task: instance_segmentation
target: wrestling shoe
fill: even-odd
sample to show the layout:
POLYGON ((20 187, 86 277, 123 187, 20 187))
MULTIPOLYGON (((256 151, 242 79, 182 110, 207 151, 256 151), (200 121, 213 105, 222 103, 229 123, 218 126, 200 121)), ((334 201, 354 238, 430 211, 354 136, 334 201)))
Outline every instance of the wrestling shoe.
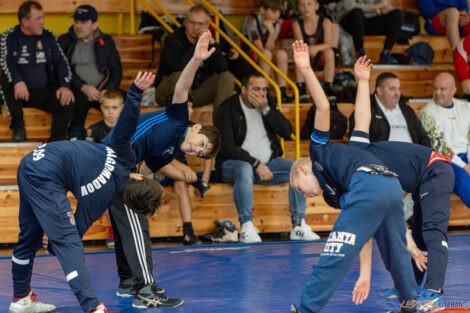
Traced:
MULTIPOLYGON (((136 292, 134 287, 132 278, 128 278, 123 281, 123 282, 119 284, 118 289, 116 293, 116 296, 126 298, 130 297, 134 297, 136 292)), ((162 294, 165 292, 165 289, 159 287, 155 285, 156 292, 162 294)))
POLYGON ((108 313, 108 311, 106 307, 105 307, 103 303, 101 303, 96 307, 97 308, 90 313, 108 313))
POLYGON ((11 302, 8 313, 41 313, 52 312, 56 311, 55 305, 42 303, 38 301, 37 296, 31 289, 28 294, 24 297, 20 298, 13 298, 13 302, 11 302))
POLYGON ((290 308, 290 313, 300 313, 300 312, 296 307, 296 306, 292 304, 290 308))
POLYGON ((154 284, 150 284, 152 285, 147 285, 140 289, 136 295, 133 302, 132 306, 136 308, 144 309, 152 307, 178 307, 183 303, 183 299, 177 298, 168 298, 163 294, 157 292, 154 284))
POLYGON ((437 312, 445 309, 443 301, 441 295, 441 293, 428 289, 423 289, 423 293, 418 297, 418 304, 417 308, 419 312, 437 312))
POLYGON ((252 221, 248 221, 243 224, 242 227, 240 235, 240 242, 245 243, 255 243, 262 242, 258 229, 254 226, 252 221))
POLYGON ((295 226, 295 227, 291 229, 290 236, 290 240, 306 240, 311 241, 320 239, 320 236, 311 230, 311 228, 307 223, 306 225, 305 219, 302 219, 301 224, 300 226, 295 226))

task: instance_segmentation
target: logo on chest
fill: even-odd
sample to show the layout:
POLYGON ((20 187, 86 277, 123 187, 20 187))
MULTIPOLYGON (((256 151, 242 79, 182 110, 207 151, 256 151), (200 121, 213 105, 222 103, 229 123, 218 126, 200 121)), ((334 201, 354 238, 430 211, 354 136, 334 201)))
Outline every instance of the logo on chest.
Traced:
POLYGON ((170 146, 170 147, 163 151, 162 156, 164 157, 168 157, 173 155, 175 151, 175 146, 170 146))

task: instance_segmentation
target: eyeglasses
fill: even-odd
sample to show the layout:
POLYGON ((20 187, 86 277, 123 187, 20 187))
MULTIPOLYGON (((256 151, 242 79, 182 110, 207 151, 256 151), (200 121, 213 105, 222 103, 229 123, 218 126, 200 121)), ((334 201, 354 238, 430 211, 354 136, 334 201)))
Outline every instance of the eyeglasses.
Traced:
POLYGON ((207 25, 209 23, 207 22, 198 22, 190 20, 187 21, 188 25, 195 26, 197 26, 202 27, 207 25))

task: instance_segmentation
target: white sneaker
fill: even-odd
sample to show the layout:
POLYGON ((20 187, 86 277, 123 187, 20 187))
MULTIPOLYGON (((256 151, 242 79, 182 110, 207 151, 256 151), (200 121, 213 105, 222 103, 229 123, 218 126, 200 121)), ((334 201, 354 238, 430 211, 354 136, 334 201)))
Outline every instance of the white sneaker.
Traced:
POLYGON ((310 241, 317 240, 321 239, 319 235, 312 231, 311 227, 307 224, 306 225, 305 219, 302 219, 301 224, 300 226, 295 226, 295 227, 291 229, 290 236, 290 240, 305 240, 310 241))
POLYGON ((253 225, 252 221, 248 221, 243 224, 242 227, 240 235, 240 242, 247 243, 253 243, 262 242, 262 241, 259 235, 258 236, 259 230, 253 225))
POLYGON ((31 290, 25 297, 18 299, 10 304, 9 313, 44 313, 56 311, 56 307, 54 305, 41 303, 37 300, 37 296, 31 290))

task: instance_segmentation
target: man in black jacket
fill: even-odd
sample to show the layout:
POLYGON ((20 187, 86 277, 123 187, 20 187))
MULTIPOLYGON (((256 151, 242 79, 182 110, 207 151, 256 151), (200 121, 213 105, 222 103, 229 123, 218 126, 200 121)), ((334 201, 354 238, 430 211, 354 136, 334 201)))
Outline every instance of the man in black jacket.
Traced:
MULTIPOLYGON (((193 55, 199 36, 208 30, 210 17, 208 12, 203 6, 199 5, 191 8, 185 21, 185 27, 181 27, 176 30, 165 38, 163 49, 159 64, 159 68, 155 84, 156 88, 156 102, 160 105, 167 105, 173 93, 177 81, 182 71, 193 55)), ((211 43, 210 48, 215 47, 216 49, 212 56, 199 67, 190 92, 194 107, 199 107, 213 102, 215 108, 227 98, 233 94, 234 88, 234 77, 228 70, 228 64, 220 49, 219 45, 211 37, 211 43)))
POLYGON ((3 33, 0 39, 0 52, 1 82, 6 104, 7 104, 11 120, 10 127, 13 131, 12 142, 21 142, 26 140, 25 126, 22 107, 33 107, 51 113, 53 117, 49 141, 66 140, 68 125, 70 121, 74 99, 73 92, 69 89, 72 76, 68 63, 53 34, 44 28, 44 12, 41 5, 34 1, 27 1, 22 3, 18 10, 19 24, 3 33))
MULTIPOLYGON (((214 123, 222 135, 222 145, 216 160, 216 168, 222 181, 234 184, 233 191, 234 202, 238 212, 241 226, 240 241, 245 242, 262 242, 252 221, 253 184, 275 185, 289 182, 290 168, 295 161, 281 157, 283 153, 278 136, 289 139, 292 131, 291 123, 285 118, 272 101, 268 101, 268 81, 256 71, 248 74, 242 81, 241 93, 232 96, 226 100, 215 110, 214 123)), ((290 240, 315 240, 319 238, 306 223, 304 219, 306 204, 305 197, 289 187, 289 200, 291 211, 292 229, 290 235, 290 240)))
POLYGON ((102 33, 98 27, 98 14, 94 7, 87 5, 81 5, 75 10, 74 17, 74 23, 69 29, 68 33, 61 35, 58 41, 64 52, 72 67, 73 77, 71 83, 76 100, 69 133, 70 139, 85 139, 86 135, 84 124, 90 106, 100 110, 100 100, 105 91, 109 89, 118 89, 122 78, 122 68, 119 53, 111 36, 102 33))
MULTIPOLYGON (((400 88, 400 82, 397 76, 390 72, 384 72, 377 77, 375 91, 371 96, 371 120, 369 136, 371 142, 382 141, 394 141, 409 142, 429 147, 431 147, 430 141, 419 119, 412 108, 406 104, 405 100, 401 97, 400 88)), ((354 127, 354 112, 350 118, 350 135, 354 127)))

